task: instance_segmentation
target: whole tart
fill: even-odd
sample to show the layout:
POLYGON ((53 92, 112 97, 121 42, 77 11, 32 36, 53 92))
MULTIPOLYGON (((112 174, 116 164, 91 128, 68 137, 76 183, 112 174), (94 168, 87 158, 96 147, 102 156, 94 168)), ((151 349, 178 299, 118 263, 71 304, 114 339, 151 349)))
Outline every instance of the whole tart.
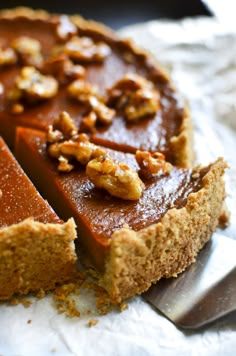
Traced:
POLYGON ((74 241, 76 237, 75 225, 73 219, 70 219, 65 223, 59 218, 46 201, 42 198, 15 159, 0 136, 0 299, 8 299, 14 294, 25 294, 31 291, 46 290, 52 290, 57 285, 71 279, 74 275, 76 271, 75 265, 77 260, 74 248, 74 241))
MULTIPOLYGON (((96 187, 88 177, 83 166, 78 164, 74 170, 69 173, 58 172, 56 160, 48 155, 45 133, 25 128, 17 128, 16 155, 27 173, 63 218, 73 216, 77 224, 80 246, 100 274, 100 282, 108 291, 112 299, 116 302, 144 291, 154 282, 163 277, 175 276, 182 271, 195 260, 196 255, 210 237, 217 226, 225 194, 223 176, 226 165, 223 159, 219 159, 214 163, 206 167, 197 167, 193 170, 173 167, 170 173, 165 173, 159 176, 143 180, 145 187, 142 195, 138 200, 130 201, 112 196, 104 190, 96 187), (33 168, 31 162, 35 163, 33 168)), ((116 161, 125 163, 137 172, 139 168, 133 154, 125 153, 108 149, 110 157, 116 161)))
POLYGON ((43 195, 63 220, 73 217, 76 223, 79 240, 78 253, 88 258, 99 274, 100 284, 105 287, 114 302, 139 294, 162 277, 176 276, 195 260, 196 255, 210 237, 218 224, 225 195, 223 176, 226 165, 222 157, 208 166, 191 168, 193 161, 192 124, 187 105, 175 89, 168 75, 149 54, 137 48, 129 41, 118 38, 112 31, 104 26, 77 16, 51 15, 43 11, 36 11, 24 8, 0 12, 0 133, 11 147, 15 147, 16 156, 23 168, 43 195), (117 196, 116 182, 121 183, 121 192, 117 196))
MULTIPOLYGON (((21 126, 44 130, 62 110, 68 112, 76 122, 77 127, 83 129, 83 118, 88 112, 88 106, 68 93, 68 87, 73 80, 79 79, 96 87, 99 97, 103 102, 107 102, 107 95, 117 82, 127 75, 139 75, 151 82, 158 95, 159 108, 155 113, 149 111, 139 120, 126 120, 121 110, 116 110, 115 115, 109 124, 98 123, 89 134, 92 142, 118 150, 133 153, 138 149, 164 153, 167 159, 174 164, 185 167, 191 166, 193 160, 192 135, 192 123, 186 103, 176 91, 168 75, 150 55, 136 47, 129 41, 118 38, 110 29, 91 21, 87 21, 78 16, 50 15, 43 11, 36 11, 26 8, 20 8, 12 10, 0 11, 0 81, 1 85, 0 108, 0 133, 11 147, 13 146, 16 127, 21 126), (40 72, 57 80, 57 90, 50 96, 30 95, 25 88, 28 84, 22 71, 25 66, 34 66, 40 72), (20 94, 21 98, 17 101, 20 94)), ((48 88, 52 83, 47 82, 44 86, 48 88)), ((43 83, 39 90, 45 90, 43 83)))

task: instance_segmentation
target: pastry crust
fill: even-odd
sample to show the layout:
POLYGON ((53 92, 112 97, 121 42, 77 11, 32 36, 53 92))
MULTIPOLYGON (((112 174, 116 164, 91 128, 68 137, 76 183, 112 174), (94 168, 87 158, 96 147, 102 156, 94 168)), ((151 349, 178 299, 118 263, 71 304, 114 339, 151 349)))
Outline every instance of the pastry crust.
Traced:
POLYGON ((187 266, 194 262, 196 256, 199 251, 209 239, 212 233, 217 227, 220 214, 225 195, 225 188, 223 178, 224 171, 227 166, 223 159, 219 158, 216 162, 211 165, 209 171, 203 178, 203 186, 198 192, 190 194, 187 201, 186 206, 180 209, 170 209, 158 223, 136 232, 132 230, 125 228, 113 233, 110 244, 110 249, 106 261, 105 271, 100 279, 100 283, 109 293, 114 302, 119 302, 124 299, 141 293, 148 289, 152 283, 154 283, 163 277, 175 277, 181 272, 185 270, 187 266))
POLYGON ((70 219, 64 224, 41 223, 29 218, 17 224, 0 229, 0 300, 8 299, 14 294, 26 294, 31 291, 46 290, 52 290, 58 284, 70 280, 76 272, 76 262, 77 258, 74 249, 74 241, 76 237, 76 233, 74 220, 70 219))

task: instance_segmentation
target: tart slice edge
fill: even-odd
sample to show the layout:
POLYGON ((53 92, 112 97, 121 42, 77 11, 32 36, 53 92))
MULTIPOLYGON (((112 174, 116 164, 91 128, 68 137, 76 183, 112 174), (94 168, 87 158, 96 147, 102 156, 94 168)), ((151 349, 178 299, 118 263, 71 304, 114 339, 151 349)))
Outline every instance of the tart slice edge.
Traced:
POLYGON ((217 161, 210 165, 210 169, 203 178, 203 187, 198 191, 189 195, 186 205, 180 209, 173 208, 168 211, 157 224, 152 225, 137 232, 133 230, 125 228, 114 232, 110 244, 110 251, 105 263, 105 270, 104 274, 100 276, 100 283, 109 293, 111 297, 115 302, 119 302, 124 299, 143 292, 162 277, 175 277, 186 269, 190 264, 194 262, 198 253, 209 239, 216 228, 218 224, 225 196, 225 185, 222 177, 227 166, 222 158, 218 158, 217 161))

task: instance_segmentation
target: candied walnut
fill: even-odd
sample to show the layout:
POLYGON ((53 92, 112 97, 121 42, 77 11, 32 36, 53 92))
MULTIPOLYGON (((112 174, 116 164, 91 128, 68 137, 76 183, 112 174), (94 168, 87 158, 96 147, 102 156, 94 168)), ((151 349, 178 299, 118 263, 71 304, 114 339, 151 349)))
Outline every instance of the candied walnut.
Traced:
POLYGON ((78 134, 78 130, 73 120, 67 112, 64 111, 60 113, 59 116, 54 119, 53 125, 53 129, 56 130, 60 131, 62 134, 64 139, 72 138, 78 134))
POLYGON ((26 66, 21 69, 20 75, 16 78, 15 87, 15 91, 19 93, 20 98, 24 98, 30 101, 35 101, 47 99, 54 97, 57 93, 58 89, 58 85, 57 81, 53 77, 49 76, 42 75, 38 70, 30 66, 26 66))
POLYGON ((58 168, 58 171, 69 173, 70 171, 74 169, 74 165, 70 164, 68 159, 62 156, 59 156, 58 158, 59 164, 57 168, 58 168))
POLYGON ((19 57, 22 64, 28 66, 41 67, 41 66, 43 62, 43 57, 41 53, 41 43, 37 40, 26 36, 22 36, 13 40, 11 43, 12 48, 15 50, 19 57))
POLYGON ((93 111, 91 111, 87 114, 89 115, 84 116, 82 119, 80 127, 80 131, 89 131, 93 132, 96 124, 97 118, 97 116, 95 112, 93 111))
POLYGON ((169 163, 165 161, 165 156, 161 153, 157 152, 151 153, 147 151, 143 151, 137 150, 136 153, 135 157, 138 164, 140 168, 140 175, 141 175, 146 178, 151 178, 151 177, 170 173, 172 169, 172 165, 169 163))
POLYGON ((0 48, 0 67, 11 65, 15 64, 17 61, 17 56, 15 52, 12 48, 4 48, 6 49, 0 48))
POLYGON ((77 79, 83 78, 85 75, 85 69, 83 66, 79 65, 74 65, 73 63, 65 54, 61 53, 61 54, 51 56, 44 62, 43 71, 44 73, 52 75, 58 80, 60 84, 66 84, 77 79))
POLYGON ((84 165, 88 163, 92 159, 101 155, 105 155, 105 150, 91 143, 87 135, 83 133, 78 135, 76 139, 67 140, 62 142, 57 142, 53 143, 48 146, 48 152, 50 156, 59 159, 61 156, 68 160, 68 162, 75 160, 84 165))
POLYGON ((66 43, 64 47, 64 53, 65 53, 72 59, 76 61, 89 62, 98 62, 102 61, 109 55, 111 51, 109 46, 106 44, 102 42, 95 43, 91 38, 87 37, 79 37, 73 36, 71 40, 66 43))
POLYGON ((148 116, 154 115, 159 109, 160 106, 159 101, 159 93, 152 89, 147 88, 143 89, 138 89, 135 93, 130 95, 128 106, 127 104, 124 111, 125 113, 126 119, 129 121, 137 120, 143 117, 148 116))
POLYGON ((108 95, 107 104, 119 110, 123 110, 127 121, 134 121, 147 116, 155 114, 159 110, 160 106, 160 96, 159 92, 155 89, 152 83, 144 78, 136 74, 130 73, 125 75, 113 85, 113 87, 108 90, 108 95))
POLYGON ((99 122, 103 124, 109 124, 113 121, 112 120, 115 115, 115 110, 112 109, 106 106, 102 101, 98 94, 98 89, 94 86, 87 82, 83 80, 76 80, 69 85, 68 90, 70 96, 87 105, 96 115, 99 122))
POLYGON ((103 103, 100 101, 95 97, 91 97, 89 101, 91 107, 97 116, 98 121, 101 123, 106 125, 111 123, 115 115, 115 110, 112 109, 108 107, 103 103))
POLYGON ((49 125, 47 129, 46 136, 46 140, 48 144, 53 143, 61 141, 63 138, 63 133, 61 131, 53 129, 53 125, 49 125))
POLYGON ((136 171, 132 170, 129 166, 124 163, 113 161, 110 157, 100 155, 96 158, 89 161, 86 167, 86 172, 89 178, 94 184, 96 187, 106 189, 111 195, 127 200, 138 200, 141 196, 144 188, 144 184, 139 177, 136 171))
POLYGON ((59 39, 64 40, 68 40, 71 36, 76 34, 77 33, 77 29, 75 25, 70 21, 69 17, 65 15, 61 15, 59 19, 59 22, 57 26, 56 31, 57 34, 59 39))
POLYGON ((145 87, 153 87, 153 83, 147 80, 141 76, 137 74, 133 73, 126 73, 121 79, 117 81, 109 91, 111 92, 114 90, 118 90, 123 93, 123 92, 128 91, 133 91, 144 88, 145 87))
POLYGON ((98 95, 98 91, 97 87, 83 80, 78 80, 80 79, 73 81, 68 87, 68 92, 71 97, 74 98, 83 103, 90 104, 90 98, 93 97, 97 97, 98 95))

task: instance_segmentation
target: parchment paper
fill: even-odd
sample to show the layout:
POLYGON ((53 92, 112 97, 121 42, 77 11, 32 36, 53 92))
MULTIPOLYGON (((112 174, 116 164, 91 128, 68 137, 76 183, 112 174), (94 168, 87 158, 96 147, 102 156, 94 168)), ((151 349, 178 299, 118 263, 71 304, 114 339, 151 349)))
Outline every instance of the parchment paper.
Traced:
MULTIPOLYGON (((51 295, 41 300, 30 299, 34 302, 29 309, 21 305, 9 306, 5 303, 0 304, 0 356, 77 355, 95 356, 103 355, 142 356, 146 355, 179 356, 200 356, 234 356, 236 348, 236 312, 209 326, 195 332, 184 332, 178 329, 169 321, 153 309, 139 297, 134 298, 125 312, 112 311, 109 315, 99 316, 94 310, 91 315, 83 315, 79 318, 69 318, 55 310, 51 295), (99 319, 99 323, 91 328, 86 325, 91 318, 99 319)), ((195 129, 195 145, 198 162, 205 164, 220 156, 225 157, 231 167, 227 174, 228 205, 232 213, 231 226, 224 231, 225 235, 235 239, 236 233, 235 205, 236 181, 236 36, 236 31, 223 25, 212 19, 199 18, 186 20, 182 22, 155 21, 123 29, 119 32, 126 37, 131 37, 140 45, 150 50, 171 72, 175 84, 188 100, 191 108, 195 129)), ((94 300, 85 293, 75 298, 81 310, 94 309, 94 300)))

